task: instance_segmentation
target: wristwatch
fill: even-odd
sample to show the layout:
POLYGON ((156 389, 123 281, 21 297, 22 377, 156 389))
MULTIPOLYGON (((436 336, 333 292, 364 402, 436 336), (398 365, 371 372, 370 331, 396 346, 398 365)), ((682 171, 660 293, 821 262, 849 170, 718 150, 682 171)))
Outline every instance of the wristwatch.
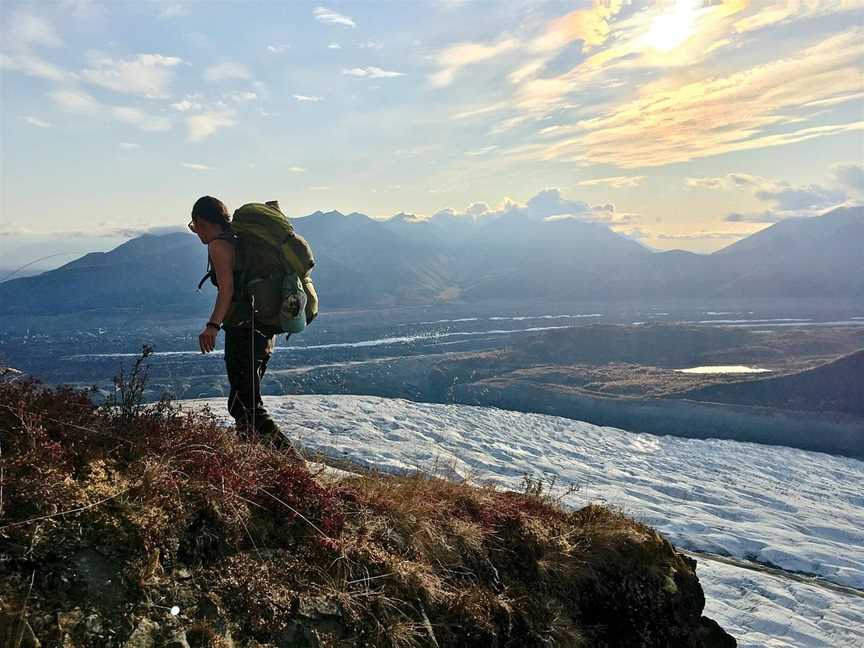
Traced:
POLYGON ((221 326, 215 322, 209 321, 206 325, 206 327, 212 327, 216 329, 217 331, 221 329, 221 326))

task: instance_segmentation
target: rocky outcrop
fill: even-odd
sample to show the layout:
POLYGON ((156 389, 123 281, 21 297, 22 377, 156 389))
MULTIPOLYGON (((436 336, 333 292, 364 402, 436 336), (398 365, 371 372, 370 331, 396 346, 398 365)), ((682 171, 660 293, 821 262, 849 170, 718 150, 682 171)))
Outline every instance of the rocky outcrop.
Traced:
MULTIPOLYGON (((434 604, 416 601, 406 606, 418 615, 404 630, 417 646, 443 647, 488 646, 502 648, 520 637, 518 645, 609 648, 628 647, 734 648, 737 642, 713 621, 701 616, 705 601, 696 573, 696 561, 677 552, 660 536, 652 534, 618 541, 603 548, 606 560, 594 568, 575 591, 561 592, 556 604, 539 612, 559 622, 538 633, 537 616, 527 616, 523 597, 531 594, 511 581, 513 565, 488 566, 489 585, 510 593, 511 607, 495 611, 489 627, 449 627, 439 616, 441 610, 434 604)), ((5 644, 33 648, 58 645, 68 648, 91 646, 121 646, 125 648, 259 648, 263 646, 307 648, 381 645, 370 627, 358 627, 354 602, 344 597, 295 592, 284 608, 284 619, 266 631, 250 632, 250 620, 222 594, 207 590, 214 584, 203 572, 182 567, 141 589, 123 577, 129 566, 117 563, 115 574, 125 593, 125 599, 91 598, 84 587, 36 594, 43 599, 32 602, 28 610, 16 612, 7 588, 2 599, 7 611, 0 618, 0 634, 5 644), (52 614, 47 610, 58 605, 58 598, 66 603, 52 614)), ((103 570, 71 563, 50 562, 39 569, 47 578, 63 583, 101 579, 103 570)), ((462 605, 482 604, 468 596, 462 605)), ((571 568, 563 563, 554 569, 571 568)))

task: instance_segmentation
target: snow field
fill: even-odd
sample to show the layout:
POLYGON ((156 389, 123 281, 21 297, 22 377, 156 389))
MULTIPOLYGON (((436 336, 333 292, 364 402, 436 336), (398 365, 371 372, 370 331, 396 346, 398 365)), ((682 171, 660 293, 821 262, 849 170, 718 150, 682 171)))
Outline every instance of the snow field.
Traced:
POLYGON ((716 561, 698 559, 697 573, 706 596, 704 615, 714 619, 728 632, 737 638, 739 648, 860 648, 864 643, 864 594, 859 596, 842 594, 825 588, 742 568, 716 561))

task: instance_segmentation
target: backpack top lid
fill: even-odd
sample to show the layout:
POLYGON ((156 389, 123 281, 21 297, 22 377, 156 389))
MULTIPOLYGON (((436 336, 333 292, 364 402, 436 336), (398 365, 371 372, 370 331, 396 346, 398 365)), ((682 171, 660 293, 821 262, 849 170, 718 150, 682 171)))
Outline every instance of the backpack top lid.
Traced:
POLYGON ((282 232, 283 237, 273 243, 279 243, 286 233, 293 232, 293 227, 283 213, 279 210, 277 200, 269 203, 250 203, 240 206, 233 214, 231 222, 233 227, 239 231, 255 226, 270 230, 277 235, 282 232))
POLYGON ((232 227, 241 238, 245 235, 251 235, 280 250, 289 265, 299 277, 305 277, 315 264, 314 256, 308 242, 297 234, 285 215, 279 210, 278 201, 271 201, 267 203, 252 203, 244 204, 235 211, 232 218, 232 227))

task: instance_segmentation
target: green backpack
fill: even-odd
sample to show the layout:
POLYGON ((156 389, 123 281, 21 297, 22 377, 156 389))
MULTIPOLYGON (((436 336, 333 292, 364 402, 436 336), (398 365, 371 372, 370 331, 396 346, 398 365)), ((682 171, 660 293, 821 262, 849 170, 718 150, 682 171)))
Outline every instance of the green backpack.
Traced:
POLYGON ((312 251, 307 241, 295 232, 291 224, 279 208, 278 202, 272 201, 265 204, 253 203, 243 205, 234 212, 231 223, 233 232, 227 232, 219 237, 231 239, 235 246, 234 282, 235 286, 234 302, 223 323, 227 326, 253 326, 268 334, 299 333, 318 315, 318 296, 309 274, 315 263, 312 251))

